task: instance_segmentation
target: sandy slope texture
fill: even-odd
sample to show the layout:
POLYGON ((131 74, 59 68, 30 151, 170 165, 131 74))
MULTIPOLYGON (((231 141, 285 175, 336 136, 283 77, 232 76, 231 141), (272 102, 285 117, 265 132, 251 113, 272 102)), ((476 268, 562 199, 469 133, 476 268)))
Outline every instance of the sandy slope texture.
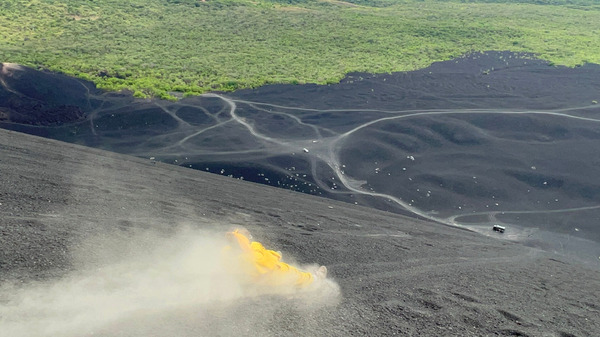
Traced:
POLYGON ((472 54, 416 71, 390 74, 350 74, 337 85, 274 85, 224 94, 211 93, 174 102, 133 98, 131 94, 101 92, 90 83, 62 75, 9 64, 0 65, 0 127, 12 130, 169 163, 403 214, 418 215, 434 221, 462 225, 487 234, 492 225, 503 225, 508 229, 504 237, 597 264, 600 253, 600 180, 599 159, 600 65, 590 64, 575 68, 557 67, 528 55, 505 52, 487 52, 472 54))
POLYGON ((8 131, 0 129, 0 336, 117 336, 310 335, 315 336, 386 335, 431 336, 591 336, 600 331, 600 307, 596 302, 600 287, 600 274, 597 268, 582 267, 545 252, 447 226, 173 166, 8 131), (299 264, 323 264, 329 267, 330 281, 316 292, 279 295, 242 291, 232 279, 222 278, 215 258, 223 232, 233 225, 245 225, 257 238, 299 264))

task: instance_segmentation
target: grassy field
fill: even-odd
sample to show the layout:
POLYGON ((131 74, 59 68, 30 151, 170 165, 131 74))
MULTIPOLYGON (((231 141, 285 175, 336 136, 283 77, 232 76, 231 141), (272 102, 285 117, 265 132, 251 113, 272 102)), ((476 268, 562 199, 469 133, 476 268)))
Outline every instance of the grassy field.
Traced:
POLYGON ((266 0, 98 0, 3 0, 0 4, 0 61, 17 63, 59 71, 94 81, 99 87, 110 90, 131 89, 137 96, 171 98, 170 92, 197 94, 213 90, 231 90, 258 86, 269 83, 331 83, 339 81, 346 73, 356 71, 382 73, 417 69, 473 51, 490 50, 509 50, 533 53, 556 64, 574 66, 587 62, 600 63, 600 7, 597 1, 587 0, 459 1, 367 0, 338 1, 296 0, 271 1, 266 0))

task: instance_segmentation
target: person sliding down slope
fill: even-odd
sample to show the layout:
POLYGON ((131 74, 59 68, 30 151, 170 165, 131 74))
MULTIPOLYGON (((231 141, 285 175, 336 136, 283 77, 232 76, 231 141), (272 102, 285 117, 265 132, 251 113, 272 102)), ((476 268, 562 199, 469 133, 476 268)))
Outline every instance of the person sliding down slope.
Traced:
POLYGON ((321 266, 314 274, 297 268, 281 261, 281 253, 271 250, 266 249, 261 243, 255 241, 251 241, 251 235, 246 229, 236 229, 226 234, 233 247, 228 247, 228 252, 237 253, 241 267, 241 272, 248 282, 258 285, 270 287, 284 287, 288 286, 296 288, 305 288, 314 283, 315 280, 325 280, 327 273, 327 267, 321 266))

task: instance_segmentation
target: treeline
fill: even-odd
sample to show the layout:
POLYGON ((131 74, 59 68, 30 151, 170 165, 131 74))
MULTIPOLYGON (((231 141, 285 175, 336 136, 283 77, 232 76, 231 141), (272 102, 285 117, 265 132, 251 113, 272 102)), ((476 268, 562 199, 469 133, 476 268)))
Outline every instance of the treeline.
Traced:
POLYGON ((566 6, 600 6, 600 0, 438 0, 441 1, 451 2, 472 3, 493 3, 516 4, 528 4, 543 5, 566 6))
POLYGON ((139 97, 157 97, 173 99, 173 91, 191 95, 212 91, 224 91, 255 87, 271 83, 336 83, 348 72, 386 72, 414 70, 473 51, 486 50, 509 50, 534 53, 557 64, 572 66, 586 62, 600 63, 600 10, 506 3, 484 3, 470 4, 453 1, 390 1, 379 8, 351 6, 339 1, 300 1, 287 3, 287 0, 208 0, 204 2, 189 0, 35 0, 31 1, 5 0, 0 3, 0 60, 59 71, 94 81, 99 87, 109 90, 129 89, 139 97))

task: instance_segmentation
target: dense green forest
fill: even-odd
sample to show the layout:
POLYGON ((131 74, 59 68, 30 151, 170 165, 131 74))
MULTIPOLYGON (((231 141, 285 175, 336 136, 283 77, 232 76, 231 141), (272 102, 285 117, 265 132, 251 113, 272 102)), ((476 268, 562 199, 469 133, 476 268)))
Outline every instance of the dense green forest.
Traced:
POLYGON ((598 0, 498 0, 464 1, 367 0, 87 0, 2 0, 0 4, 0 61, 17 63, 58 71, 94 81, 99 87, 111 90, 130 89, 139 97, 150 96, 172 98, 171 93, 197 94, 213 90, 231 90, 258 86, 269 83, 335 83, 349 72, 390 72, 419 69, 437 61, 450 59, 472 51, 491 50, 508 50, 533 53, 556 64, 574 66, 588 62, 600 63, 600 6, 598 0))

